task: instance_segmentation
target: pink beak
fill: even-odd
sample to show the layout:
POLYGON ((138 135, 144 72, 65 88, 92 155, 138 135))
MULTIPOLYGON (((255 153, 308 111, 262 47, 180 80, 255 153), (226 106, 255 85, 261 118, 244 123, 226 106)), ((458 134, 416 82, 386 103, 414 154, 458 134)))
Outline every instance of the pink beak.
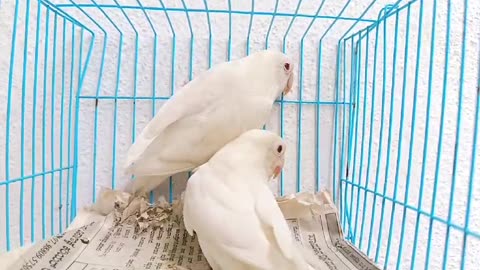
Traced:
POLYGON ((292 71, 288 79, 287 84, 283 92, 284 95, 287 95, 292 89, 294 77, 294 73, 292 71))
POLYGON ((281 163, 276 166, 273 172, 273 179, 276 179, 280 174, 283 168, 284 164, 284 159, 282 156, 281 163))
POLYGON ((274 171, 273 176, 274 179, 278 177, 280 175, 282 168, 283 167, 277 166, 274 171))

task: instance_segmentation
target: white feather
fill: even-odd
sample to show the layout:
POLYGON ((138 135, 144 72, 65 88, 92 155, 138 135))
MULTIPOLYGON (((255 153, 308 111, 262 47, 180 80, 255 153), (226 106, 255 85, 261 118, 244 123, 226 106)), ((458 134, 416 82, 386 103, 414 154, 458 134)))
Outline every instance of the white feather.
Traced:
POLYGON ((207 260, 221 269, 267 269, 276 270, 309 269, 308 263, 294 243, 293 237, 273 195, 267 184, 269 178, 268 165, 269 151, 274 151, 274 145, 283 142, 278 136, 266 131, 254 131, 247 132, 223 148, 208 162, 200 167, 194 175, 189 179, 184 196, 184 222, 187 229, 190 234, 196 233, 202 249, 208 250, 207 260))
POLYGON ((191 170, 205 163, 217 150, 249 129, 262 127, 268 119, 275 99, 287 88, 291 87, 293 75, 293 67, 287 56, 280 52, 265 50, 237 60, 220 64, 215 66, 188 83, 167 101, 155 116, 142 131, 128 151, 124 170, 141 180, 137 183, 129 186, 129 191, 135 193, 140 190, 146 193, 159 184, 166 178, 176 173, 191 170), (284 67, 286 62, 290 63, 290 68, 287 72, 284 67))

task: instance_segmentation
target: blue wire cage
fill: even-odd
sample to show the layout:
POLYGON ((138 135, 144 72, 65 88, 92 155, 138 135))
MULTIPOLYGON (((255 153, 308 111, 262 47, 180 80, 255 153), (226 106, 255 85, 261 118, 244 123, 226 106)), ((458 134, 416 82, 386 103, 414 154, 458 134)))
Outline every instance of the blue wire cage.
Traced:
MULTIPOLYGON (((111 0, 12 0, 0 2, 1 61, 0 122, 0 175, 0 251, 7 251, 64 231, 81 206, 95 201, 99 184, 115 188, 119 181, 129 180, 120 173, 123 157, 135 137, 159 108, 178 88, 212 65, 267 48, 279 49, 294 58, 297 83, 293 93, 278 100, 266 129, 277 130, 288 142, 287 164, 276 189, 278 194, 325 189, 332 191, 346 238, 385 269, 477 269, 480 262, 480 153, 478 142, 480 111, 480 1, 390 0, 285 1, 111 0)), ((172 199, 184 187, 186 175, 174 177, 157 191, 172 199)))

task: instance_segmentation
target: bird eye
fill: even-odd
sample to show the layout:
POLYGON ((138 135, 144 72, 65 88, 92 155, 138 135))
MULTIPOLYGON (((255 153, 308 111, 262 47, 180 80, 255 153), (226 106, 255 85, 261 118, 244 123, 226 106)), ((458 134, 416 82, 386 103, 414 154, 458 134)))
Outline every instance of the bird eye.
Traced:
POLYGON ((277 148, 277 152, 280 153, 281 153, 283 149, 282 145, 279 145, 277 148))
POLYGON ((284 69, 287 71, 291 70, 290 69, 290 65, 288 62, 284 64, 284 69))

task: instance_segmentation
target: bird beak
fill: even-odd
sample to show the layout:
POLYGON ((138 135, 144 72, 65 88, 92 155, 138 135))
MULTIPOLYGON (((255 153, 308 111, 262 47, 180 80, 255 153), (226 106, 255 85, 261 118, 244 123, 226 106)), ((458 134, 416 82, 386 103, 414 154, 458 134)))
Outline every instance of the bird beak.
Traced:
POLYGON ((283 168, 284 164, 284 160, 282 157, 281 162, 281 163, 276 166, 273 172, 273 179, 276 179, 280 174, 283 168))
POLYGON ((280 175, 282 168, 279 166, 277 166, 274 171, 273 175, 273 179, 275 179, 280 175))
POLYGON ((287 82, 287 84, 283 92, 283 95, 287 95, 292 89, 293 84, 294 76, 293 72, 291 72, 287 82))

